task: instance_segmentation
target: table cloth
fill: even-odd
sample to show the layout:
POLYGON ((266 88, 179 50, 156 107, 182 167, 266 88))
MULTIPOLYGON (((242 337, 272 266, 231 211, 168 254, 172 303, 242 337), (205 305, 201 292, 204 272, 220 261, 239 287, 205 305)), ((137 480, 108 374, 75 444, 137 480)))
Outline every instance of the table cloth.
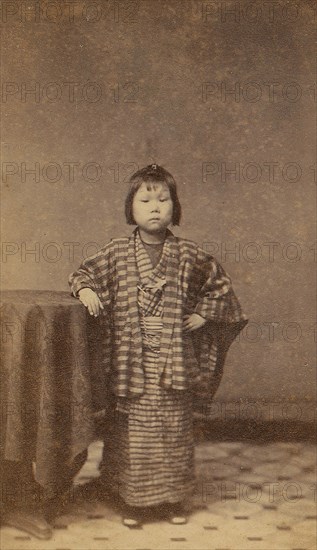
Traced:
POLYGON ((81 303, 66 292, 15 290, 1 292, 1 446, 0 455, 2 460, 19 461, 31 460, 35 465, 35 479, 51 493, 63 482, 63 472, 70 468, 74 458, 99 436, 96 432, 96 420, 105 416, 110 408, 102 364, 103 332, 108 321, 106 315, 97 319, 91 318, 81 303))

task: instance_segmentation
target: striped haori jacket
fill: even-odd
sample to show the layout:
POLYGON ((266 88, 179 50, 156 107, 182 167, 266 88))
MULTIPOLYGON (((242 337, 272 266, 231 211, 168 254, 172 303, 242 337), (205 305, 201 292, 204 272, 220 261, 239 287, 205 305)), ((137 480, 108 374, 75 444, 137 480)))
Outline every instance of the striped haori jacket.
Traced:
MULTIPOLYGON (((168 231, 158 269, 154 268, 154 275, 159 275, 159 270, 163 269, 164 276, 163 293, 162 329, 160 342, 159 367, 162 387, 180 391, 189 390, 194 391, 201 398, 210 400, 220 382, 226 352, 234 339, 247 322, 232 288, 230 279, 218 262, 192 241, 177 237, 168 231), (186 335, 182 329, 184 315, 196 312, 207 320, 203 327, 186 335)), ((129 238, 113 239, 96 254, 86 259, 77 271, 70 276, 72 295, 77 296, 80 289, 88 287, 97 293, 105 309, 99 321, 104 327, 102 362, 104 375, 110 383, 111 391, 118 397, 136 397, 143 393, 144 377, 142 362, 142 337, 138 301, 141 281, 137 266, 136 251, 138 232, 137 228, 129 238)))

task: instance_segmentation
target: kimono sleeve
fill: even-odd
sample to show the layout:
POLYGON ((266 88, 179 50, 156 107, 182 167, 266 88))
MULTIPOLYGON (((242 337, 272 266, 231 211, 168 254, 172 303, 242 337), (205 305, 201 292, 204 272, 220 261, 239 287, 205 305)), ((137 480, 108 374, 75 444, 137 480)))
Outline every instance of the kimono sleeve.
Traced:
POLYGON ((197 266, 200 277, 200 287, 198 291, 195 312, 204 318, 209 321, 208 325, 213 327, 213 334, 218 333, 218 344, 222 344, 222 351, 227 350, 233 341, 242 329, 247 323, 247 319, 241 308, 239 301, 234 292, 230 277, 216 259, 207 254, 204 250, 198 248, 197 257, 197 266))
POLYGON ((218 262, 199 247, 196 258, 195 275, 197 282, 196 304, 195 312, 208 320, 199 330, 192 332, 193 343, 197 359, 200 366, 200 375, 195 388, 195 412, 200 413, 204 410, 204 416, 208 416, 212 400, 220 384, 223 374, 226 355, 231 344, 248 321, 233 290, 231 280, 229 276, 218 262))
POLYGON ((73 295, 78 298, 78 292, 83 288, 89 288, 96 292, 104 307, 102 314, 95 318, 86 313, 86 332, 88 347, 88 355, 84 358, 88 360, 90 376, 91 406, 95 417, 97 430, 104 430, 106 420, 111 417, 114 409, 113 397, 110 388, 110 383, 112 363, 112 346, 113 338, 112 333, 111 298, 113 291, 115 275, 114 246, 111 242, 94 255, 85 259, 77 270, 70 275, 69 284, 73 295))
POLYGON ((76 297, 78 297, 78 292, 84 288, 89 288, 97 293, 103 304, 106 305, 109 301, 109 291, 115 270, 114 261, 111 244, 111 242, 94 255, 85 259, 77 270, 70 275, 69 282, 72 294, 76 297))

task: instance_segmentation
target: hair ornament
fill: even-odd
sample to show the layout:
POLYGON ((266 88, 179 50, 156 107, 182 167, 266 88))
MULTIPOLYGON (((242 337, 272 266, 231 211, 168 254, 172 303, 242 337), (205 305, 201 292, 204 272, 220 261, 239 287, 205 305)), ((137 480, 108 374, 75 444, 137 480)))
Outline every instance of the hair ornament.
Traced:
POLYGON ((151 167, 153 170, 157 170, 157 164, 152 164, 151 167))

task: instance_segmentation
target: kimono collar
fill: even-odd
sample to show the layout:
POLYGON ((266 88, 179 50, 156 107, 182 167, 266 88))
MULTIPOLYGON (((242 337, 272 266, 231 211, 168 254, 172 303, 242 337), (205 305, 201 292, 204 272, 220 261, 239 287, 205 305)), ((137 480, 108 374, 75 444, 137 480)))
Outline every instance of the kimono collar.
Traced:
POLYGON ((169 244, 168 240, 164 240, 163 246, 162 253, 159 261, 155 267, 153 267, 150 259, 141 239, 139 232, 135 232, 135 245, 137 264, 141 283, 146 286, 150 288, 154 286, 155 287, 160 284, 163 279, 165 280, 166 267, 169 255, 169 244))
MULTIPOLYGON (((178 241, 171 231, 167 230, 166 238, 164 247, 166 250, 166 271, 165 269, 166 284, 164 294, 164 299, 163 326, 161 338, 162 345, 160 355, 160 367, 164 369, 173 339, 171 337, 177 324, 177 332, 181 332, 182 322, 181 290, 178 284, 178 275, 180 256, 178 241)), ((133 232, 129 239, 128 245, 127 266, 127 290, 132 333, 132 338, 134 343, 141 342, 141 335, 138 316, 137 294, 138 290, 139 276, 135 252, 135 238, 138 228, 136 228, 133 232)), ((171 378, 172 374, 170 371, 169 375, 171 378)))

